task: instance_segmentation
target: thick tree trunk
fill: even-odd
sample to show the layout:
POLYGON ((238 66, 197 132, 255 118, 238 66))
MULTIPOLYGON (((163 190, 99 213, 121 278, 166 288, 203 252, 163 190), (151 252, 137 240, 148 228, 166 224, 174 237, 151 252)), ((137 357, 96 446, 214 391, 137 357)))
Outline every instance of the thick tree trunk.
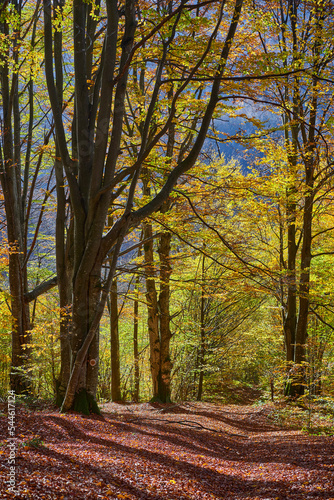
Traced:
MULTIPOLYGON (((20 124, 18 88, 17 76, 10 77, 8 62, 9 52, 4 54, 3 66, 1 72, 1 88, 3 121, 2 126, 2 144, 0 150, 0 161, 1 165, 0 176, 3 193, 7 225, 7 234, 9 249, 9 281, 11 300, 12 332, 12 352, 10 382, 12 390, 19 394, 29 392, 31 388, 29 366, 31 350, 28 346, 31 342, 30 329, 29 306, 25 301, 25 295, 27 291, 27 270, 25 260, 26 253, 24 243, 24 204, 21 198, 20 124)), ((1 27, 2 34, 10 40, 10 35, 7 23, 2 20, 1 27)), ((18 53, 16 49, 14 63, 18 62, 18 53)), ((15 34, 13 43, 15 46, 16 40, 15 34)))
POLYGON ((12 331, 12 354, 11 363, 10 384, 11 388, 17 394, 25 394, 30 392, 32 388, 30 359, 31 355, 31 341, 29 311, 29 305, 25 303, 24 294, 24 284, 25 278, 22 272, 22 262, 17 247, 9 257, 9 275, 11 299, 12 331))
POLYGON ((73 303, 72 324, 71 349, 72 353, 72 374, 68 384, 66 393, 62 408, 64 412, 73 409, 83 414, 96 413, 100 413, 96 401, 96 395, 98 379, 99 339, 98 327, 95 329, 87 346, 83 351, 82 348, 91 329, 92 322, 100 300, 100 281, 98 269, 101 271, 101 266, 96 266, 88 279, 88 283, 79 290, 74 285, 74 299, 73 303), (73 371, 75 371, 75 377, 73 377, 73 371), (67 397, 70 392, 71 398, 67 397), (84 292, 88 290, 88 294, 84 292))

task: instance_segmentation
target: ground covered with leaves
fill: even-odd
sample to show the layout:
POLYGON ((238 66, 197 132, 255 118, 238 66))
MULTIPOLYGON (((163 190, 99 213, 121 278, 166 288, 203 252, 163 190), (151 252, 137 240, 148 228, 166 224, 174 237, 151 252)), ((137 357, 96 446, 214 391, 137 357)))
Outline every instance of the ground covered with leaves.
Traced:
POLYGON ((334 437, 325 435, 317 436, 293 429, 274 418, 277 413, 274 405, 250 406, 224 406, 207 403, 185 403, 180 405, 136 404, 121 405, 110 402, 102 407, 102 416, 86 417, 75 414, 62 414, 51 408, 38 411, 20 405, 16 407, 15 466, 15 495, 8 490, 9 456, 9 444, 14 441, 8 437, 6 406, 1 409, 1 498, 38 499, 143 499, 147 500, 226 499, 230 500, 249 499, 255 500, 294 499, 334 499, 334 437))

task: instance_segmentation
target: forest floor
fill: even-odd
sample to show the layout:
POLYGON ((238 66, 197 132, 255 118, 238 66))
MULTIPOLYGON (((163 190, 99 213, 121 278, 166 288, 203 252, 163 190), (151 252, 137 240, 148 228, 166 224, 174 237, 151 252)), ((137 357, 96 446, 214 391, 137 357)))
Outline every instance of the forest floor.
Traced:
POLYGON ((7 404, 1 406, 0 485, 0 498, 37 499, 141 499, 148 500, 225 499, 229 500, 334 499, 334 436, 314 435, 289 428, 286 422, 277 423, 277 405, 267 404, 260 406, 219 405, 210 403, 191 402, 176 405, 142 404, 121 404, 109 403, 102 406, 102 416, 83 417, 77 414, 61 414, 52 408, 31 409, 17 404, 15 418, 16 438, 8 438, 7 404), (15 457, 15 494, 9 491, 9 459, 15 457))

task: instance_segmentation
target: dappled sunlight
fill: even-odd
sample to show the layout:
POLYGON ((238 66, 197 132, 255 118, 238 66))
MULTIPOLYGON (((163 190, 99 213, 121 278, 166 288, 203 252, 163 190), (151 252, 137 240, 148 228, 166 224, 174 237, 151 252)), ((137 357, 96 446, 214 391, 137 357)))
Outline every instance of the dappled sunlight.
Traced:
MULTIPOLYGON (((188 403, 176 405, 139 404, 129 406, 111 403, 104 405, 102 417, 86 417, 76 414, 63 415, 52 411, 30 412, 23 407, 19 409, 18 441, 17 474, 17 498, 45 498, 102 499, 113 498, 158 500, 163 499, 264 499, 270 498, 303 500, 307 498, 332 499, 333 478, 332 461, 334 450, 333 439, 326 437, 311 437, 300 432, 281 428, 267 423, 270 407, 222 406, 206 403, 188 403), (37 446, 28 446, 34 436, 39 438, 37 446)), ((11 494, 3 493, 2 498, 12 498, 11 494)))

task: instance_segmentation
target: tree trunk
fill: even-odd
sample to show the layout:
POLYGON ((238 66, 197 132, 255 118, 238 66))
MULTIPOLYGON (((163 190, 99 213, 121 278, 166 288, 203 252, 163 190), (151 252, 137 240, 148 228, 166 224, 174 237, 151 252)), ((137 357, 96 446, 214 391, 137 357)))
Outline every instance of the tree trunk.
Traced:
MULTIPOLYGON (((301 125, 304 139, 305 192, 304 197, 303 222, 303 241, 301 253, 301 270, 299 286, 299 311, 296 334, 296 342, 295 361, 298 367, 299 371, 298 381, 296 389, 299 396, 304 395, 305 379, 306 348, 310 299, 309 295, 310 281, 310 273, 312 254, 312 229, 314 198, 315 194, 314 189, 314 183, 315 167, 318 161, 319 153, 316 146, 318 131, 317 119, 318 96, 318 79, 314 74, 312 88, 312 98, 309 106, 310 110, 308 129, 307 133, 303 122, 301 125)), ((316 29, 316 36, 312 50, 314 61, 314 65, 319 71, 320 67, 320 60, 322 56, 323 20, 323 8, 320 4, 316 6, 316 16, 317 20, 316 29)))
POLYGON ((205 341, 206 343, 205 334, 205 294, 204 290, 205 270, 205 257, 203 254, 202 261, 202 271, 201 282, 202 280, 201 288, 200 311, 200 349, 199 354, 198 363, 200 370, 199 375, 199 379, 197 397, 197 401, 201 401, 202 397, 203 387, 204 372, 205 350, 205 341))
MULTIPOLYGON (((320 3, 316 2, 312 13, 314 25, 314 38, 309 40, 313 62, 314 72, 309 90, 302 89, 299 75, 294 75, 292 91, 292 115, 286 115, 286 123, 291 131, 291 144, 287 139, 287 127, 285 132, 290 170, 289 174, 293 173, 293 179, 297 179, 297 174, 300 175, 300 163, 304 163, 303 202, 303 220, 301 230, 302 243, 298 295, 299 307, 297 321, 295 313, 290 312, 296 309, 293 288, 288 296, 288 309, 286 335, 287 341, 287 361, 294 364, 294 371, 290 386, 292 390, 286 391, 289 396, 297 397, 304 394, 307 331, 310 300, 309 296, 312 237, 312 222, 315 191, 314 187, 315 173, 321 154, 318 148, 320 133, 318 127, 319 118, 317 114, 319 93, 317 73, 324 70, 321 61, 323 49, 323 38, 325 7, 320 3), (288 345, 294 346, 294 350, 288 349, 288 345), (291 306, 289 315, 289 302, 291 306)), ((299 16, 297 3, 293 3, 287 13, 290 23, 293 48, 293 59, 296 66, 301 66, 306 38, 300 38, 300 27, 304 21, 299 16)), ((287 199, 288 239, 288 272, 293 274, 296 282, 296 232, 291 225, 291 221, 296 221, 296 202, 293 198, 294 194, 292 190, 287 199)), ((296 191, 295 186, 290 187, 296 191)), ((294 293, 296 297, 297 289, 294 293)))
POLYGON ((140 379, 139 364, 138 339, 138 329, 139 323, 138 319, 139 307, 138 293, 139 285, 139 275, 136 279, 135 292, 133 315, 133 333, 134 367, 134 394, 133 398, 135 402, 139 402, 140 379))
POLYGON ((285 395, 290 396, 294 396, 295 390, 294 384, 290 375, 294 365, 295 357, 296 328, 297 320, 297 298, 296 275, 296 255, 297 251, 296 238, 296 191, 294 186, 287 189, 287 212, 288 234, 288 265, 286 281, 287 288, 286 315, 284 323, 284 328, 286 352, 286 357, 288 377, 288 381, 285 387, 285 395))
MULTIPOLYGON (((153 390, 153 400, 165 403, 171 402, 171 373, 172 365, 170 357, 170 341, 171 337, 169 304, 170 300, 170 281, 171 268, 169 259, 171 236, 170 232, 163 232, 160 237, 158 253, 160 261, 160 284, 159 299, 156 287, 156 272, 154 266, 154 251, 152 225, 147 222, 144 226, 143 236, 146 241, 144 245, 146 285, 146 294, 148 317, 148 327, 150 343, 150 359, 153 390)), ((144 193, 149 190, 144 180, 144 193)))
POLYGON ((31 342, 29 311, 29 305, 25 303, 23 283, 26 280, 22 272, 20 255, 16 246, 13 254, 9 256, 9 275, 11 299, 12 331, 12 352, 11 365, 10 384, 11 388, 17 394, 23 394, 30 393, 32 388, 30 360, 31 354, 31 347, 28 347, 31 342))
MULTIPOLYGON (((100 280, 101 266, 97 265, 88 278, 88 283, 82 287, 81 291, 77 290, 80 285, 75 282, 73 307, 72 324, 72 353, 74 364, 78 359, 78 354, 88 335, 100 300, 101 288, 100 280), (84 291, 88 291, 87 295, 84 291)), ((96 401, 96 395, 98 379, 99 343, 99 330, 97 326, 81 363, 81 367, 78 373, 78 379, 76 387, 74 400, 72 406, 74 410, 87 414, 91 412, 95 413, 99 413, 98 407, 96 401)))
POLYGON ((112 401, 117 402, 121 401, 120 372, 120 349, 119 340, 118 317, 117 290, 117 282, 114 278, 110 293, 110 344, 111 366, 111 395, 112 401))
POLYGON ((148 327, 150 347, 150 367, 152 380, 153 400, 156 401, 160 401, 159 387, 161 387, 160 378, 161 374, 160 355, 159 319, 157 293, 155 281, 156 277, 154 266, 153 248, 152 225, 148 223, 145 223, 143 233, 144 240, 147 240, 144 245, 145 268, 146 290, 147 311, 148 317, 147 321, 148 327))
MULTIPOLYGON (((285 132, 285 137, 288 160, 288 173, 290 181, 286 191, 286 216, 288 228, 287 232, 288 242, 288 257, 287 280, 287 309, 284 327, 286 350, 286 356, 288 376, 288 381, 285 387, 285 395, 295 397, 294 369, 297 315, 297 297, 296 274, 296 257, 297 253, 296 232, 297 204, 297 189, 296 185, 297 179, 298 143, 299 123, 289 123, 290 118, 289 115, 285 115, 285 121, 286 125, 285 132), (291 139, 289 135, 288 123, 290 127, 291 139)), ((299 106, 299 91, 296 81, 294 81, 293 96, 293 111, 297 117, 299 106)))
MULTIPOLYGON (((5 60, 1 72, 1 88, 3 119, 2 128, 2 145, 0 152, 1 169, 0 174, 3 193, 7 225, 7 234, 9 249, 9 281, 11 300, 12 332, 12 349, 10 383, 12 389, 18 394, 30 392, 31 388, 29 361, 30 363, 31 348, 27 346, 31 343, 29 310, 29 306, 25 301, 25 295, 27 291, 27 270, 25 261, 24 230, 23 225, 25 220, 21 195, 20 129, 19 102, 17 76, 10 77, 8 63, 9 51, 4 54, 5 60), (11 103, 11 92, 14 103, 11 103), (14 126, 12 124, 12 112, 14 126)), ((9 39, 9 28, 6 22, 1 22, 1 28, 2 34, 9 39)), ((16 49, 14 63, 18 63, 18 53, 16 49)), ((14 46, 18 33, 14 35, 14 46)))
POLYGON ((308 320, 310 300, 309 296, 310 278, 311 255, 312 241, 312 230, 313 208, 314 199, 313 186, 313 167, 308 167, 307 172, 306 186, 308 190, 305 197, 305 201, 303 217, 303 243, 301 253, 301 272, 299 284, 299 311, 296 334, 295 362, 298 368, 298 378, 296 382, 296 395, 300 396, 304 394, 305 380, 306 346, 307 338, 308 320))
MULTIPOLYGON (((55 169, 57 200, 56 227, 56 262, 58 282, 60 313, 60 325, 59 330, 61 356, 60 357, 60 372, 57 379, 56 386, 56 402, 57 406, 61 406, 64 398, 71 371, 71 354, 70 337, 72 296, 71 269, 73 264, 71 256, 73 239, 73 222, 68 229, 68 239, 66 244, 66 198, 64 174, 58 142, 56 137, 56 148, 55 169)), ((59 108, 63 107, 63 78, 62 55, 62 30, 57 30, 54 35, 54 49, 56 84, 56 88, 59 108)), ((54 10, 54 16, 62 16, 63 1, 54 0, 54 5, 57 10, 54 10)))
POLYGON ((158 251, 160 260, 160 285, 159 302, 158 300, 160 315, 160 362, 159 385, 159 398, 163 403, 171 402, 171 374, 172 364, 170 356, 170 342, 171 338, 170 323, 170 277, 172 270, 170 263, 171 233, 165 230, 160 237, 159 247, 158 251))

